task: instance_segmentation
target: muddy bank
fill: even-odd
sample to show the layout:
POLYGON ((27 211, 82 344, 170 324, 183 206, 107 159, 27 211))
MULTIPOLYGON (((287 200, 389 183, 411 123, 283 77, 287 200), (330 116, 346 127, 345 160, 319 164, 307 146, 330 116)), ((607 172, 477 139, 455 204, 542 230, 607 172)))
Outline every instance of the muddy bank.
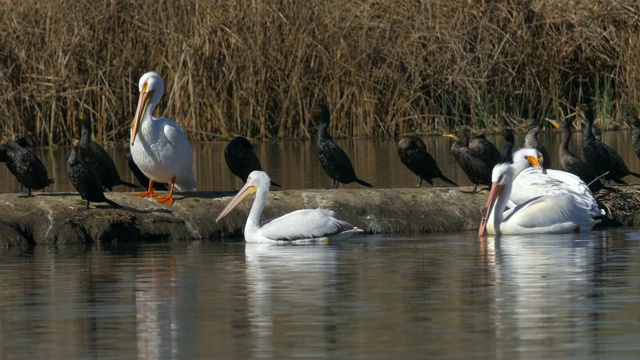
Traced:
MULTIPOLYGON (((197 192, 178 195, 176 203, 172 206, 159 205, 155 200, 135 197, 131 193, 115 192, 106 194, 109 198, 122 205, 124 209, 115 209, 105 204, 93 204, 88 211, 77 211, 85 205, 78 195, 73 193, 47 193, 37 192, 35 196, 28 198, 18 194, 0 194, 0 245, 5 246, 28 244, 61 243, 156 241, 176 241, 192 239, 215 239, 230 238, 242 240, 242 230, 252 202, 249 198, 217 224, 214 220, 235 193, 228 192, 197 192)), ((321 207, 332 208, 339 217, 363 229, 368 233, 420 233, 476 230, 482 216, 480 210, 486 203, 487 191, 472 195, 470 187, 452 188, 447 187, 435 188, 424 187, 419 189, 349 189, 327 190, 291 190, 270 192, 268 204, 262 219, 278 216, 297 209, 321 207)), ((631 226, 638 223, 640 214, 640 192, 634 187, 622 187, 617 195, 604 198, 604 204, 614 221, 607 224, 620 224, 631 226)))

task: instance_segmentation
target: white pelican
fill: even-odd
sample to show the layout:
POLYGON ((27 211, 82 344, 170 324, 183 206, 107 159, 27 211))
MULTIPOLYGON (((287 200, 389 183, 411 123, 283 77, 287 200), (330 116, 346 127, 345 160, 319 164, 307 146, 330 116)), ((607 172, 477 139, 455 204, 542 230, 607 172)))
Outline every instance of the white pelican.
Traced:
POLYGON ((516 205, 521 204, 535 197, 546 195, 554 195, 567 194, 573 196, 575 200, 590 210, 592 216, 601 216, 606 214, 599 206, 588 185, 581 180, 578 176, 564 171, 542 168, 543 160, 543 156, 538 150, 530 148, 525 148, 517 151, 513 154, 513 165, 515 172, 515 178, 513 182, 513 189, 508 206, 513 207, 516 205))
POLYGON ((332 210, 326 209, 310 209, 298 210, 267 221, 260 226, 259 220, 266 203, 269 190, 270 178, 264 171, 254 171, 249 174, 246 183, 238 193, 217 217, 216 222, 225 216, 245 198, 250 194, 257 193, 246 223, 244 231, 245 241, 253 243, 262 243, 266 242, 279 243, 305 242, 319 240, 343 240, 362 230, 344 221, 336 219, 332 210))
POLYGON ((515 168, 508 164, 499 164, 494 167, 492 174, 492 184, 486 208, 486 213, 483 218, 479 230, 479 236, 483 236, 485 232, 492 235, 509 234, 571 233, 572 232, 589 231, 600 220, 594 220, 589 210, 577 202, 573 196, 568 194, 554 195, 547 195, 533 198, 505 212, 504 210, 511 195, 513 182, 515 175, 515 168))
POLYGON ((131 154, 135 163, 150 180, 148 190, 134 195, 146 197, 158 197, 157 201, 170 205, 174 203, 173 197, 174 187, 181 191, 190 191, 197 187, 194 172, 192 168, 193 162, 192 148, 184 132, 176 122, 168 118, 154 118, 151 113, 163 95, 164 89, 164 84, 160 75, 154 72, 148 72, 141 77, 139 83, 140 96, 131 131, 131 154), (152 190, 154 182, 171 183, 170 193, 165 196, 160 196, 152 190))

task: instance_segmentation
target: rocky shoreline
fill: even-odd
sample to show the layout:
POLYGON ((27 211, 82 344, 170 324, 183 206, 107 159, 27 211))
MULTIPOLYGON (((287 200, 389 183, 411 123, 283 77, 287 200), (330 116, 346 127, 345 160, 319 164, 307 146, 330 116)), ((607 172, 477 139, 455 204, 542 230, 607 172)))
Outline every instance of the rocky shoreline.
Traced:
MULTIPOLYGON (((247 199, 217 224, 214 220, 235 193, 229 192, 197 192, 178 194, 174 206, 159 205, 154 199, 138 198, 127 192, 112 192, 105 195, 122 205, 123 209, 116 209, 104 204, 91 204, 90 210, 78 211, 85 204, 76 193, 54 193, 38 192, 32 197, 11 193, 0 194, 0 246, 70 243, 180 241, 194 239, 220 240, 225 239, 242 240, 242 230, 252 201, 247 199)), ((363 229, 368 233, 409 234, 440 232, 471 231, 477 229, 481 218, 481 210, 487 200, 487 192, 470 193, 472 187, 424 187, 422 188, 384 189, 289 190, 271 192, 263 219, 278 216, 297 209, 323 207, 333 209, 339 217, 363 229)), ((640 188, 632 186, 618 187, 618 192, 597 194, 609 216, 602 226, 634 226, 640 222, 640 188)))

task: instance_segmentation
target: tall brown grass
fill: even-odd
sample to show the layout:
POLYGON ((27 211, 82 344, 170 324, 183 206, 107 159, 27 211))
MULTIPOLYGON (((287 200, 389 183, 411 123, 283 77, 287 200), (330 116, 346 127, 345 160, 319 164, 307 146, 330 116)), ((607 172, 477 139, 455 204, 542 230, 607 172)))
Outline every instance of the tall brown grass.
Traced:
POLYGON ((327 102, 333 113, 332 132, 337 136, 394 136, 399 134, 441 132, 460 125, 492 129, 528 117, 560 117, 569 114, 575 101, 593 101, 602 117, 614 122, 622 116, 640 110, 638 95, 640 88, 640 4, 634 0, 515 1, 385 0, 311 0, 130 1, 120 0, 83 2, 50 0, 0 1, 0 133, 4 139, 27 135, 33 143, 54 144, 78 136, 77 109, 84 106, 93 112, 97 140, 126 142, 136 103, 138 77, 153 69, 164 76, 167 91, 155 115, 164 114, 178 120, 193 141, 213 140, 239 134, 255 138, 309 138, 316 129, 305 110, 316 102, 327 102))

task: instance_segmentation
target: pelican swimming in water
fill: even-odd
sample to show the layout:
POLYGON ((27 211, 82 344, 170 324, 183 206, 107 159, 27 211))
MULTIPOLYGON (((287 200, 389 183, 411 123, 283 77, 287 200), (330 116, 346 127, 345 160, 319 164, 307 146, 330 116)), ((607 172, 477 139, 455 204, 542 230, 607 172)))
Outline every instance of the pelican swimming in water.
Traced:
POLYGON ((343 240, 362 230, 344 221, 336 219, 332 210, 326 209, 310 209, 298 210, 260 224, 260 217, 266 204, 269 190, 270 178, 264 171, 253 171, 249 176, 245 185, 217 217, 216 222, 225 216, 245 198, 249 195, 256 193, 256 197, 250 211, 244 230, 245 241, 252 243, 286 243, 305 242, 317 240, 343 240))
POLYGON ((580 204, 570 194, 556 195, 547 195, 533 198, 511 209, 504 211, 508 201, 512 194, 512 187, 515 176, 515 167, 508 164, 497 164, 492 171, 492 184, 486 208, 479 230, 479 236, 484 236, 485 232, 491 235, 510 234, 570 233, 584 231, 590 231, 599 221, 592 218, 589 210, 580 204))
POLYGON ((600 208, 593 194, 585 182, 575 175, 564 171, 549 169, 544 169, 541 164, 544 162, 543 156, 537 149, 525 148, 515 152, 513 156, 514 180, 512 186, 513 190, 509 200, 508 206, 512 207, 526 202, 533 198, 546 195, 568 195, 573 196, 574 200, 589 210, 591 216, 596 217, 605 215, 604 211, 600 208))
POLYGON ((156 118, 152 116, 153 110, 163 95, 164 89, 164 83, 160 75, 154 72, 148 72, 141 77, 139 83, 140 96, 131 131, 131 154, 135 163, 150 180, 148 190, 134 195, 146 197, 157 197, 158 202, 170 205, 174 202, 173 196, 174 188, 180 191, 192 191, 197 185, 193 168, 193 158, 192 149, 187 137, 179 125, 174 121, 166 117, 156 118), (154 192, 154 182, 171 183, 170 193, 163 197, 154 192))

